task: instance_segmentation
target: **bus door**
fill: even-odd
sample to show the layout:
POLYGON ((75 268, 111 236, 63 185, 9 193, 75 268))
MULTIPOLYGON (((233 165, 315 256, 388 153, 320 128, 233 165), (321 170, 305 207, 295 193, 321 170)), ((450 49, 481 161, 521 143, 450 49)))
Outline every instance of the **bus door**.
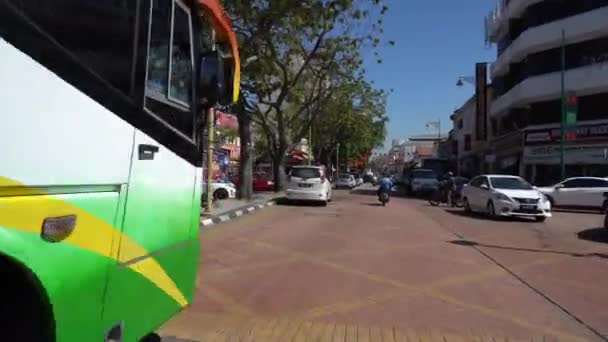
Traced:
POLYGON ((198 199, 195 199, 197 179, 195 163, 175 153, 180 145, 183 151, 184 142, 195 137, 194 112, 192 106, 193 64, 193 32, 190 8, 180 0, 151 0, 151 17, 147 63, 144 109, 150 121, 160 122, 171 130, 155 133, 153 129, 137 130, 133 141, 132 159, 125 206, 118 260, 119 264, 110 275, 103 321, 110 326, 122 325, 123 340, 136 340, 159 325, 188 304, 193 295, 198 258, 198 246, 197 233, 200 208, 198 199))

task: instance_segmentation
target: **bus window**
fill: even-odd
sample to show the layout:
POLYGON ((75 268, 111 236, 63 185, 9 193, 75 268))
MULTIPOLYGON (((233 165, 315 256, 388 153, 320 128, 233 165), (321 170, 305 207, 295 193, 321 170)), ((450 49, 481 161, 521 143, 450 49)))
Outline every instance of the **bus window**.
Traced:
MULTIPOLYGON (((123 93, 129 95, 131 91, 131 80, 134 48, 133 43, 135 32, 136 2, 128 0, 59 0, 49 1, 9 0, 37 25, 69 52, 86 68, 105 80, 123 93)), ((72 85, 81 89, 86 81, 80 76, 81 71, 74 68, 61 68, 62 72, 69 72, 80 83, 72 85)), ((36 42, 30 41, 22 41, 24 45, 37 45, 31 48, 40 48, 36 42)), ((52 59, 58 59, 57 55, 52 59)))
POLYGON ((191 20, 189 10, 182 4, 178 1, 175 1, 173 11, 173 33, 171 43, 172 50, 170 54, 171 58, 169 76, 169 98, 188 107, 191 102, 193 56, 191 43, 192 39, 191 20))
POLYGON ((194 140, 194 123, 195 119, 192 109, 193 71, 192 30, 192 23, 190 9, 179 0, 170 1, 152 0, 150 34, 147 74, 145 108, 167 124, 175 128, 189 139, 194 140))

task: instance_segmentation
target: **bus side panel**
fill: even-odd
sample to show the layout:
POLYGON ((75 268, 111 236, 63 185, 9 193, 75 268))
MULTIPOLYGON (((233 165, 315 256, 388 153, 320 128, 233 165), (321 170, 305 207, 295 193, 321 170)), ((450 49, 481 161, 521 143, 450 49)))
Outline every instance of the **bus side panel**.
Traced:
POLYGON ((122 320, 126 341, 135 340, 155 329, 192 300, 193 289, 198 258, 191 251, 197 245, 192 232, 194 217, 199 215, 199 208, 194 206, 195 188, 197 176, 195 167, 138 129, 135 139, 133 158, 122 230, 123 236, 120 247, 119 258, 122 263, 111 274, 108 289, 108 298, 103 319, 108 322, 122 320), (147 266, 148 281, 131 270, 147 266), (147 156, 139 155, 140 146, 157 151, 147 156), (139 249, 133 248, 133 243, 144 248, 139 249))
POLYGON ((49 196, 43 195, 30 196, 0 197, 0 252, 8 255, 19 261, 31 270, 39 279, 51 302, 56 325, 57 341, 102 341, 104 331, 101 319, 104 291, 108 269, 117 262, 111 258, 113 241, 117 240, 119 232, 113 227, 119 202, 119 195, 115 192, 100 192, 102 193, 73 194, 49 196), (45 218, 64 215, 76 215, 76 225, 72 233, 63 241, 54 243, 44 241, 40 234, 42 223, 45 218))
MULTIPOLYGON (((29 186, 67 185, 120 184, 127 182, 128 178, 134 132, 133 127, 35 61, 31 58, 0 38, 0 85, 2 89, 0 93, 0 126, 2 130, 0 137, 1 154, 0 163, 0 177, 7 177, 29 186)), ((4 185, 0 179, 0 186, 4 185)))

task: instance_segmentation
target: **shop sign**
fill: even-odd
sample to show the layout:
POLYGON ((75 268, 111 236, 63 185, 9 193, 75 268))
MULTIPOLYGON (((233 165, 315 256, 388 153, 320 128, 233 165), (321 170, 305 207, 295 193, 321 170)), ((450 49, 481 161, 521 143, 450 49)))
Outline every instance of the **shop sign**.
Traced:
MULTIPOLYGON (((603 144, 601 145, 568 145, 564 146, 564 161, 568 164, 608 164, 608 145, 603 144)), ((560 163, 560 145, 550 145, 548 146, 528 146, 524 148, 523 156, 525 164, 536 164, 551 165, 560 163)))
MULTIPOLYGON (((608 142, 608 123, 604 123, 600 124, 595 124, 581 125, 572 128, 568 128, 567 131, 571 133, 576 137, 574 142, 582 142, 586 143, 597 142, 608 142)), ((525 130, 525 145, 542 145, 559 143, 561 139, 561 131, 559 127, 555 127, 551 128, 537 129, 525 130)))

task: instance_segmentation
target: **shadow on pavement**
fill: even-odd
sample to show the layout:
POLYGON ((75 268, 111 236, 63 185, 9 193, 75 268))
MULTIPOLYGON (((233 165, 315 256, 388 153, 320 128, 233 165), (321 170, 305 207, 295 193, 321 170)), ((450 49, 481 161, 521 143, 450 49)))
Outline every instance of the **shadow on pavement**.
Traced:
MULTIPOLYGON (((466 217, 475 219, 479 220, 492 221, 505 221, 524 222, 528 223, 535 222, 531 220, 523 217, 512 216, 514 217, 500 217, 490 218, 487 216, 480 213, 468 213, 463 210, 465 209, 449 209, 445 209, 445 212, 457 216, 466 217)), ((428 206, 432 206, 429 203, 428 206)))
POLYGON ((380 203, 361 203, 361 205, 364 205, 378 207, 383 205, 380 203))
POLYGON ((475 247, 491 248, 507 250, 520 251, 539 253, 557 254, 564 255, 568 255, 574 257, 589 257, 608 258, 608 254, 600 253, 582 253, 563 251, 559 251, 543 249, 524 248, 518 247, 502 246, 489 244, 479 243, 474 241, 466 240, 458 240, 448 241, 450 243, 462 246, 475 247))
POLYGON ((605 213, 601 209, 589 208, 574 208, 560 207, 556 207, 551 209, 555 212, 560 212, 578 214, 597 214, 601 215, 605 213))
POLYGON ((289 200, 286 198, 281 198, 277 200, 276 199, 276 204, 282 206, 290 206, 295 207, 304 206, 313 206, 315 207, 324 205, 324 203, 319 201, 313 201, 293 200, 289 200))
POLYGON ((582 240, 592 241, 593 242, 608 243, 608 230, 602 227, 598 227, 596 228, 591 228, 583 230, 577 233, 578 238, 582 240))

